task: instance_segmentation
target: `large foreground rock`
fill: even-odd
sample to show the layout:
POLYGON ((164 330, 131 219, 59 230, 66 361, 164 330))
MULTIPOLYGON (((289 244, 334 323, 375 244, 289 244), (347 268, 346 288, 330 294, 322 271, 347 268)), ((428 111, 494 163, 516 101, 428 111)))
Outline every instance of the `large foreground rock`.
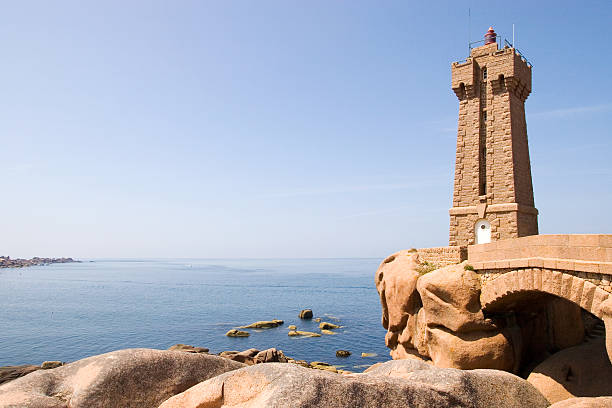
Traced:
POLYGON ((518 363, 516 358, 517 352, 510 340, 510 336, 492 320, 485 318, 480 302, 481 283, 476 273, 465 269, 466 263, 452 265, 427 273, 423 274, 418 254, 408 251, 400 251, 384 260, 377 270, 375 280, 382 307, 382 324, 388 331, 385 339, 394 359, 416 358, 431 359, 436 366, 441 367, 468 369, 486 368, 514 371, 518 363))
MULTIPOLYGON (((539 293, 528 293, 519 303, 511 296, 501 308, 484 312, 480 300, 482 287, 480 278, 466 262, 448 266, 431 271, 430 265, 423 264, 416 251, 400 251, 386 258, 380 265, 374 277, 382 308, 382 326, 387 329, 385 341, 393 359, 419 358, 423 360, 431 360, 435 366, 462 369, 496 369, 517 373, 528 373, 536 365, 557 351, 580 344, 584 339, 585 328, 580 307, 566 300, 539 293)), ((612 298, 601 309, 608 334, 608 354, 612 349, 612 298)))
POLYGON ((514 363, 514 351, 508 339, 502 332, 492 331, 481 331, 462 333, 454 333, 445 328, 440 327, 427 328, 428 353, 436 367, 448 368, 475 369, 485 367, 491 369, 512 371, 514 363))
POLYGON ((156 407, 171 396, 180 393, 192 386, 220 374, 243 367, 243 364, 220 357, 209 355, 147 349, 127 349, 91 357, 51 370, 40 370, 0 386, 0 407, 57 408, 97 408, 156 407))
POLYGON ((419 360, 414 359, 412 360, 399 360, 382 363, 377 363, 371 366, 364 371, 364 374, 380 376, 385 376, 408 379, 415 371, 432 369, 431 363, 427 363, 419 360))
POLYGON ((478 276, 474 271, 465 270, 465 264, 452 265, 433 271, 422 276, 417 283, 417 289, 426 312, 428 325, 433 327, 443 326, 453 332, 462 333, 497 329, 490 321, 485 320, 480 303, 481 284, 478 276))
POLYGON ((529 383, 511 374, 493 370, 482 370, 464 371, 453 369, 440 369, 418 361, 407 360, 386 362, 365 374, 340 375, 324 371, 307 369, 293 364, 270 363, 257 365, 224 374, 201 383, 163 403, 159 408, 286 407, 324 407, 328 408, 361 407, 408 407, 415 408, 447 407, 496 408, 525 407, 536 408, 549 406, 547 400, 529 383))
POLYGON ((394 351, 400 343, 405 349, 416 349, 415 340, 417 329, 417 314, 422 305, 421 299, 416 289, 417 281, 421 275, 417 272, 418 262, 418 254, 407 251, 401 251, 390 256, 383 261, 376 272, 375 281, 380 298, 382 309, 382 326, 388 330, 385 340, 387 346, 394 351))
POLYGON ((527 379, 533 385, 552 403, 575 397, 585 397, 612 396, 612 365, 608 360, 603 337, 578 346, 565 349, 553 355, 537 366, 531 373, 527 379))

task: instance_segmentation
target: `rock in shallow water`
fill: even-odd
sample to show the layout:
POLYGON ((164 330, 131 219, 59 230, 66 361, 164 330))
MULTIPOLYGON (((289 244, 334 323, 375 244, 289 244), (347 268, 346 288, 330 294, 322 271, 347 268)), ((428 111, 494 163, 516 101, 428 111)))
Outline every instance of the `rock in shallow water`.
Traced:
POLYGON ((219 356, 250 365, 271 362, 279 362, 286 363, 288 360, 282 351, 272 348, 261 351, 252 347, 251 349, 245 350, 241 352, 237 351, 224 351, 218 354, 219 356))
POLYGON ((180 351, 192 353, 208 353, 210 349, 201 347, 195 347, 190 345, 180 344, 176 344, 167 349, 173 351, 180 351))
POLYGON ((261 329, 270 328, 274 328, 284 324, 283 320, 274 319, 276 320, 266 321, 261 321, 255 322, 251 324, 243 326, 238 327, 244 329, 251 328, 257 328, 261 329))
POLYGON ((242 331, 235 329, 230 329, 226 334, 226 336, 231 337, 247 337, 251 334, 245 331, 242 331))
POLYGON ((340 328, 341 326, 332 323, 326 322, 322 322, 319 324, 319 328, 323 330, 323 329, 328 330, 340 328))
POLYGON ((321 334, 312 332, 304 331, 293 330, 288 332, 288 336, 292 336, 293 337, 297 336, 308 337, 321 337, 321 334))
POLYGON ((314 361, 309 364, 309 368, 315 369, 333 372, 333 373, 337 373, 337 371, 336 367, 328 363, 316 361, 314 361))
POLYGON ((313 317, 313 313, 311 309, 303 309, 299 314, 299 318, 302 319, 312 319, 313 317))
POLYGON ((320 370, 311 370, 291 364, 262 364, 223 374, 199 384, 163 403, 159 408, 206 408, 239 407, 243 408, 260 407, 295 407, 299 408, 322 407, 334 408, 355 407, 398 407, 403 406, 417 408, 446 407, 495 408, 543 408, 549 405, 545 398, 528 382, 511 374, 494 370, 480 370, 464 371, 453 369, 440 369, 417 361, 389 361, 367 373, 346 375, 340 375, 320 370))
POLYGON ((87 358, 50 370, 40 370, 0 386, 0 407, 59 408, 94 408, 98 407, 111 408, 140 408, 155 407, 173 395, 181 392, 198 383, 231 370, 238 369, 246 365, 216 356, 147 349, 127 349, 87 358))
POLYGON ((253 348, 242 351, 224 351, 218 354, 221 357, 228 358, 228 359, 251 365, 254 364, 254 358, 259 352, 260 350, 253 348))
POLYGON ((287 363, 288 359, 281 350, 277 350, 276 348, 269 348, 269 349, 261 351, 254 357, 255 364, 275 362, 287 363))

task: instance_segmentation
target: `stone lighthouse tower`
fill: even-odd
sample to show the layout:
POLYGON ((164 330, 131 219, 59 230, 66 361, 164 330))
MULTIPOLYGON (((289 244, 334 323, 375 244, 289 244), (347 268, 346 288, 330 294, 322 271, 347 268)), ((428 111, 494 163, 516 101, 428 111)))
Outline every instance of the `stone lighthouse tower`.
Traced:
POLYGON ((537 211, 534 201, 527 136, 524 104, 531 91, 531 66, 514 48, 506 47, 499 50, 494 31, 491 27, 485 35, 485 45, 473 49, 466 61, 452 63, 452 88, 459 100, 459 111, 453 205, 450 211, 450 227, 449 242, 451 246, 462 246, 538 234, 537 211))

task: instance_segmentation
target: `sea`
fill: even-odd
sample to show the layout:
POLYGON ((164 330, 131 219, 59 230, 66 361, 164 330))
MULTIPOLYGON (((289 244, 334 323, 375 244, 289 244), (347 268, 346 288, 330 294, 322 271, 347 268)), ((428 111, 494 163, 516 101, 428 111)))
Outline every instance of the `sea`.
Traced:
POLYGON ((69 362, 90 356, 125 348, 146 348, 165 349, 177 343, 209 348, 211 353, 234 350, 278 348, 294 359, 328 362, 346 370, 359 372, 374 363, 391 359, 384 343, 385 331, 381 325, 381 308, 373 276, 381 259, 107 259, 85 260, 79 263, 57 264, 15 269, 0 269, 0 365, 39 364, 44 361, 57 360, 69 362), (336 335, 302 338, 288 336, 288 325, 295 325, 301 330, 318 332, 318 323, 313 320, 301 320, 298 316, 300 310, 309 308, 324 321, 341 325, 336 335), (250 337, 234 338, 224 336, 228 330, 257 321, 283 319, 285 324, 273 329, 248 330, 250 337), (353 354, 347 358, 338 358, 335 354, 338 349, 348 350, 353 354), (362 353, 374 354, 363 358, 362 353))

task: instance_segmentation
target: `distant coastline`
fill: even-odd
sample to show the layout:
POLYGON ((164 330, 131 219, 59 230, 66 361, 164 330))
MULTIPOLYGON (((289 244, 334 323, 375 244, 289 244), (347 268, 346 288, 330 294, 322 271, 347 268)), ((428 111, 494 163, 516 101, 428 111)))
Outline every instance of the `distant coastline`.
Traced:
POLYGON ((66 263, 81 262, 70 258, 46 258, 34 257, 30 259, 22 259, 18 258, 12 259, 7 256, 0 256, 0 268, 20 268, 33 266, 46 265, 56 263, 66 263))

